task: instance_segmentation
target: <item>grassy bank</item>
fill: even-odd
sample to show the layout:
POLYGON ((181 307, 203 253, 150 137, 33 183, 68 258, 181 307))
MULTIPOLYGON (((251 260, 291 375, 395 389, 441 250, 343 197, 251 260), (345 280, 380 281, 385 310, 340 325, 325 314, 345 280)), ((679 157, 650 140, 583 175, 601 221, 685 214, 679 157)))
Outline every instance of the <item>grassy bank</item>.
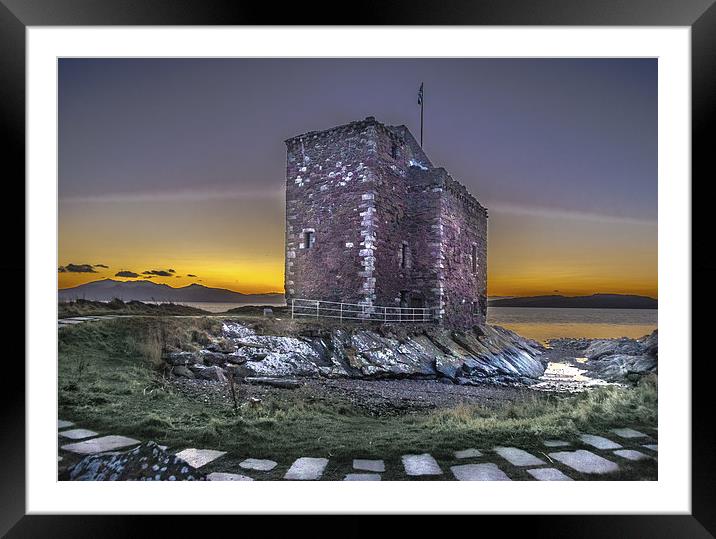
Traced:
MULTIPOLYGON (((546 450, 541 441, 547 438, 574 440, 579 431, 602 434, 612 427, 631 426, 637 428, 656 427, 657 389, 655 379, 645 380, 636 389, 604 388, 567 398, 538 393, 498 408, 462 405, 420 413, 377 418, 349 404, 314 398, 307 388, 274 392, 254 407, 247 402, 249 388, 240 387, 241 405, 237 411, 230 400, 210 399, 199 394, 186 394, 160 372, 161 354, 163 348, 194 350, 207 342, 210 334, 218 334, 221 323, 218 318, 156 318, 115 319, 62 328, 59 339, 59 416, 98 431, 150 439, 174 448, 205 447, 229 451, 220 466, 251 456, 286 462, 303 455, 331 457, 330 474, 340 475, 351 458, 381 458, 398 463, 401 454, 428 452, 439 458, 450 459, 452 451, 472 447, 488 449, 497 445, 514 445, 540 453, 546 450)), ((631 469, 610 478, 653 478, 643 465, 636 463, 631 469)), ((518 477, 525 471, 516 469, 512 472, 518 477)))
POLYGON ((162 316, 201 315, 208 314, 208 312, 194 307, 171 303, 146 303, 138 301, 125 302, 119 299, 115 299, 109 302, 102 302, 79 299, 72 301, 59 301, 58 306, 58 318, 64 318, 82 316, 127 315, 162 316))

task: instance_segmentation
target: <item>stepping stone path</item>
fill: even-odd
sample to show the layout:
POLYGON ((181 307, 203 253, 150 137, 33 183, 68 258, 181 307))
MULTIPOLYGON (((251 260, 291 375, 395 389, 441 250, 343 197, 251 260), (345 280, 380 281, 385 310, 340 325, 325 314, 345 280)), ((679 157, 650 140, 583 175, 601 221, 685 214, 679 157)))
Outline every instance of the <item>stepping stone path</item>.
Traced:
POLYGON ((526 471, 536 479, 540 481, 574 481, 569 477, 567 476, 559 470, 555 468, 539 468, 535 469, 530 469, 526 471))
POLYGON ((452 466, 450 469, 457 480, 462 481, 509 481, 511 480, 503 471, 499 469, 497 465, 492 463, 484 463, 480 464, 469 464, 452 466))
POLYGON ((70 421, 62 420, 58 420, 57 422, 57 426, 58 430, 67 428, 74 425, 74 423, 70 421))
POLYGON ((195 468, 199 468, 209 463, 226 454, 226 452, 209 449, 204 449, 188 448, 176 453, 176 456, 182 459, 195 468))
POLYGON ((328 463, 328 459, 322 458, 302 457, 293 462, 283 479, 292 480, 316 480, 320 478, 324 471, 328 463))
MULTIPOLYGON (((357 459, 353 459, 353 468, 357 470, 380 473, 385 471, 385 464, 383 460, 375 460, 357 459)), ((361 475, 359 474, 352 474, 355 475, 361 475)))
POLYGON ((547 447, 564 447, 572 445, 568 442, 560 440, 546 440, 542 443, 547 447))
POLYGON ((546 463, 545 462, 529 453, 521 449, 513 447, 497 447, 493 450, 515 466, 538 466, 546 463))
POLYGON ((85 429, 72 429, 70 430, 66 430, 59 433, 60 436, 71 439, 79 439, 90 438, 95 436, 99 433, 89 430, 85 429))
POLYGON ((627 439, 637 438, 648 437, 648 435, 630 428, 618 428, 610 430, 614 433, 619 437, 627 439))
POLYGON ((619 466, 615 463, 586 450, 571 451, 549 453, 550 458, 558 461, 580 472, 594 474, 602 474, 614 472, 618 470, 619 466))
POLYGON ((241 462, 239 465, 241 468, 259 471, 269 471, 275 468, 277 465, 276 461, 250 458, 241 462))
POLYGON ((412 455, 403 455, 402 460, 405 471, 408 476, 440 475, 443 473, 436 461, 430 454, 424 453, 426 454, 412 455))
POLYGON ((353 473, 345 476, 344 481, 381 481, 381 475, 377 473, 372 474, 368 473, 353 473))
POLYGON ((639 451, 627 449, 617 450, 613 452, 616 455, 629 460, 636 461, 644 459, 651 458, 649 456, 639 451))
POLYGON ((644 447, 653 451, 658 452, 658 444, 643 444, 643 448, 644 447))
POLYGON ((218 472, 214 472, 207 475, 206 479, 210 481, 253 481, 254 479, 250 477, 244 475, 231 473, 218 472))
POLYGON ((606 438, 600 436, 584 434, 579 437, 583 442, 596 448, 604 450, 611 449, 618 449, 623 447, 621 445, 606 438))
POLYGON ((464 450, 454 452, 455 459, 459 459, 475 458, 483 456, 479 450, 472 448, 464 450))
POLYGON ((116 450, 121 448, 125 448, 141 443, 137 440, 122 436, 112 435, 101 437, 61 446, 62 449, 68 451, 79 454, 91 454, 116 450))

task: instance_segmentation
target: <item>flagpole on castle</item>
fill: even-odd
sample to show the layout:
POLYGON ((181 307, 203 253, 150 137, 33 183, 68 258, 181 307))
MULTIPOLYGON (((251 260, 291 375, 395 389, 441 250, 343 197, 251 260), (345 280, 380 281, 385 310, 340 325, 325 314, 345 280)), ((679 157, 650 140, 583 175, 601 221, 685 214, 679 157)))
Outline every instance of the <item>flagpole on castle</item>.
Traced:
POLYGON ((423 127, 424 123, 423 120, 424 116, 423 112, 424 106, 424 83, 421 83, 418 95, 418 103, 421 107, 420 114, 420 145, 422 149, 423 143, 423 127))

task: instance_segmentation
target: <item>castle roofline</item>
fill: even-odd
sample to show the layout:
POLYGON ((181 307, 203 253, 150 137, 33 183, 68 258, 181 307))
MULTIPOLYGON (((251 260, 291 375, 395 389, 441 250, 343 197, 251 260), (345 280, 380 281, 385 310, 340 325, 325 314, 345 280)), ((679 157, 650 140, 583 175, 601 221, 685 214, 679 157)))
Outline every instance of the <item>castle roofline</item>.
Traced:
POLYGON ((323 136, 334 133, 337 131, 351 129, 362 128, 371 124, 380 126, 387 129, 387 126, 378 121, 372 115, 365 118, 366 119, 354 121, 327 129, 310 131, 288 138, 284 142, 288 145, 298 140, 303 139, 323 136))

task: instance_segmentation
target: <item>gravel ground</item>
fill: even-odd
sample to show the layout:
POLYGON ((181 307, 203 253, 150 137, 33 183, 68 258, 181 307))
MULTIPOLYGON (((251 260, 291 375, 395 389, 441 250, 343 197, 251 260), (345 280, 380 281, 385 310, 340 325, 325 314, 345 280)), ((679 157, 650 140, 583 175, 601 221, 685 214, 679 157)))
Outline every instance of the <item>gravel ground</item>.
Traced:
MULTIPOLYGON (((302 399, 308 402, 327 402, 347 405, 364 410, 372 415, 398 415, 451 406, 461 403, 480 404, 488 407, 516 401, 533 394, 530 389, 489 385, 475 386, 463 386, 441 383, 434 380, 371 380, 349 379, 306 379, 299 389, 284 389, 252 384, 241 384, 236 386, 240 402, 251 402, 258 398, 262 401, 269 399, 286 400, 302 399)), ((208 405, 233 402, 228 384, 199 380, 176 379, 171 382, 177 390, 208 405)))

